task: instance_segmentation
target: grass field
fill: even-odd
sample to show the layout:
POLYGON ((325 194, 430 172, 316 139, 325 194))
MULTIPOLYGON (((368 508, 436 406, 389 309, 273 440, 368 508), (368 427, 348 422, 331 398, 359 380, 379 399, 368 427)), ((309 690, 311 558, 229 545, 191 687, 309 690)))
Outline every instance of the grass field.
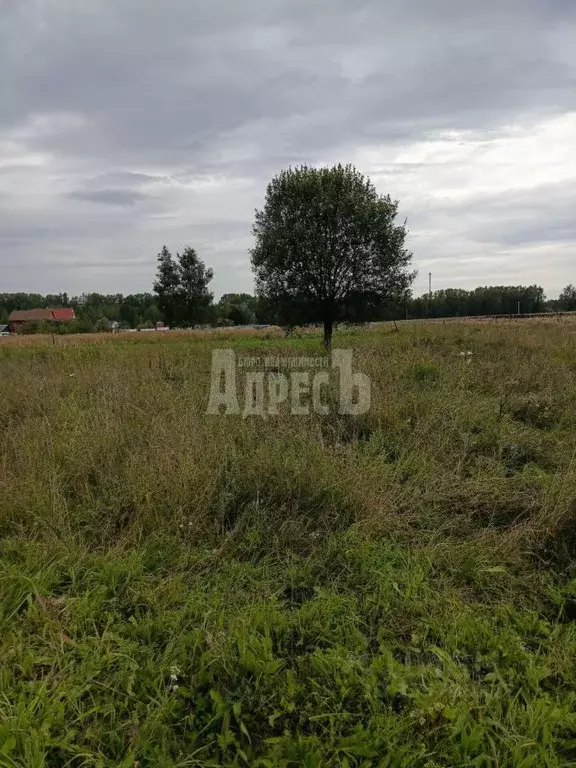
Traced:
POLYGON ((363 417, 282 415, 265 419, 206 415, 212 349, 233 346, 240 355, 322 355, 319 335, 285 338, 275 332, 141 335, 0 339, 0 767, 73 767, 164 768, 191 766, 384 766, 519 766, 576 766, 576 392, 576 324, 543 322, 461 323, 452 321, 336 333, 334 347, 353 348, 355 369, 371 376, 372 408, 363 417))

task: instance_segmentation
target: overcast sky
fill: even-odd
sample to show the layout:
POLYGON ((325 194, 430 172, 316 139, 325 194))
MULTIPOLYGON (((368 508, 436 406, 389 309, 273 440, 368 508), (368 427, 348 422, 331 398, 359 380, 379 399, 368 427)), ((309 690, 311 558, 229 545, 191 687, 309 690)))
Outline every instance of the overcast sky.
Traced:
POLYGON ((173 250, 192 244, 215 273, 214 293, 253 289, 248 253, 254 209, 262 205, 268 179, 289 164, 351 162, 373 179, 379 191, 399 199, 401 216, 408 218, 409 242, 419 273, 414 292, 425 292, 431 270, 434 288, 539 282, 552 297, 568 282, 576 282, 576 2, 569 0, 242 0, 0 0, 0 291, 135 292, 151 290, 159 248, 165 243, 173 250))

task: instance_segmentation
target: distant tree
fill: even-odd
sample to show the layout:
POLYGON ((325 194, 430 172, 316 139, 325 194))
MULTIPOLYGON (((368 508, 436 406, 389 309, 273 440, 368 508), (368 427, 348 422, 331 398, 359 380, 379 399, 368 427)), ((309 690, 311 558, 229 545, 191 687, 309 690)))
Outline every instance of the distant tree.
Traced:
POLYGON ((522 314, 536 313, 545 311, 546 307, 544 291, 541 286, 534 285, 530 286, 481 286, 469 291, 461 289, 444 289, 410 300, 406 308, 410 317, 446 317, 505 314, 517 314, 519 306, 522 314))
POLYGON ((8 322, 11 311, 37 308, 74 307, 77 322, 58 323, 56 327, 58 333, 79 333, 93 330, 101 321, 122 322, 125 327, 153 326, 163 318, 157 303, 159 298, 151 293, 146 293, 124 296, 120 294, 105 295, 93 292, 70 298, 66 293, 44 295, 19 293, 15 294, 0 293, 0 323, 8 322))
POLYGON ((560 294, 558 301, 558 308, 562 311, 576 311, 576 289, 571 283, 563 289, 563 290, 560 294))
POLYGON ((153 327, 158 321, 162 320, 162 313, 157 304, 158 298, 149 293, 142 293, 128 295, 124 297, 120 297, 117 313, 113 316, 107 315, 108 319, 122 323, 123 327, 127 327, 136 328, 140 326, 153 327))
POLYGON ((54 306, 54 303, 51 304, 46 300, 53 297, 48 297, 38 294, 14 293, 4 293, 0 295, 0 311, 3 317, 10 314, 13 310, 25 310, 37 308, 45 308, 49 306, 54 306))
POLYGON ((158 256, 157 278, 154 284, 154 290, 158 297, 158 306, 165 321, 170 325, 176 324, 192 326, 209 321, 213 295, 208 289, 208 284, 213 278, 213 270, 206 267, 193 248, 187 247, 174 258, 165 245, 158 256))
POLYGON ((143 322, 153 327, 162 321, 162 315, 158 307, 155 303, 153 303, 143 308, 143 322))
POLYGON ((235 325, 250 325, 255 323, 255 315, 248 305, 244 304, 237 304, 232 306, 229 315, 230 319, 233 321, 235 325))
POLYGON ((68 296, 66 292, 58 294, 50 295, 45 295, 43 305, 47 307, 67 307, 70 305, 68 296))
POLYGON ((49 333, 51 328, 49 322, 42 320, 30 320, 23 323, 19 329, 19 333, 24 335, 28 335, 42 333, 49 333))
POLYGON ((177 254, 179 283, 177 291, 178 301, 178 321, 184 325, 193 326, 209 322, 210 316, 210 309, 213 299, 213 295, 208 289, 208 284, 213 280, 213 270, 205 267, 204 263, 199 258, 195 250, 190 247, 186 247, 181 254, 177 254))
POLYGON ((258 298, 250 294, 240 292, 242 293, 224 293, 219 301, 219 305, 238 305, 243 304, 245 305, 255 312, 258 304, 258 298))
POLYGON ((74 321, 67 323, 57 323, 57 332, 64 334, 70 334, 93 333, 96 329, 96 322, 88 317, 80 317, 74 321))
POLYGON ((163 315, 165 322, 169 325, 173 325, 176 320, 178 312, 178 293, 180 282, 178 268, 178 264, 165 244, 157 257, 158 263, 156 280, 154 283, 154 291, 158 297, 158 306, 163 315))
POLYGON ((325 346, 330 349, 334 324, 339 321, 360 322, 369 318, 385 304, 397 302, 407 295, 415 274, 408 270, 412 255, 405 247, 406 228, 395 224, 399 203, 378 194, 371 182, 351 166, 339 166, 318 169, 305 166, 283 171, 268 184, 264 208, 256 213, 253 231, 256 242, 251 254, 258 296, 275 306, 280 321, 293 325, 305 322, 323 323, 325 346))
POLYGON ((106 318, 101 318, 95 323, 94 330, 97 332, 109 332, 111 329, 111 322, 106 318))
POLYGON ((258 301, 256 297, 246 293, 229 293, 223 295, 217 305, 216 312, 219 322, 224 324, 247 325, 255 323, 257 319, 257 315, 258 301), (230 320, 230 324, 225 322, 230 320))

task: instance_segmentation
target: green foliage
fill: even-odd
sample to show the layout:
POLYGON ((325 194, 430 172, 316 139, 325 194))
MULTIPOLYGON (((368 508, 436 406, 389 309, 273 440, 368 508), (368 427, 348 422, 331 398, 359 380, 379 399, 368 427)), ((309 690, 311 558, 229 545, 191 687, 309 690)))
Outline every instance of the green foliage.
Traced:
POLYGON ((519 305, 521 314, 540 313, 546 310, 544 290, 541 286, 534 285, 530 286, 492 286, 478 287, 470 291, 462 289, 442 289, 408 301, 405 310, 409 317, 417 318, 434 317, 482 316, 504 314, 517 314, 519 305))
MULTIPOLYGON (((372 408, 360 420, 337 415, 251 419, 205 415, 211 353, 222 337, 142 334, 90 344, 74 339, 17 338, 0 345, 3 385, 0 420, 0 765, 12 768, 242 766, 421 766, 570 766, 576 741, 576 602, 574 514, 576 507, 576 355, 572 325, 521 324, 418 324, 335 334, 339 347, 354 347, 354 367, 372 380, 372 408)), ((318 355, 318 334, 291 340, 234 332, 229 342, 243 355, 318 355)))
POLYGON ((13 310, 28 310, 38 308, 45 308, 54 306, 63 307, 72 306, 67 294, 63 293, 56 295, 48 295, 21 293, 0 293, 0 313, 3 318, 8 316, 13 310))
POLYGON ((406 228, 395 224, 399 203, 378 194, 371 182, 351 166, 339 166, 318 169, 306 166, 283 171, 268 184, 264 208, 256 213, 253 231, 256 241, 251 253, 258 294, 275 306, 280 321, 290 326, 311 322, 323 324, 325 344, 330 346, 333 326, 338 321, 360 322, 374 317, 383 305, 405 301, 414 275, 408 269, 412 254, 404 247, 406 228))
POLYGON ((213 278, 213 270, 205 268, 204 262, 200 261, 194 249, 187 246, 181 254, 177 254, 179 267, 180 289, 179 298, 181 302, 181 322, 194 326, 195 325, 208 322, 210 318, 210 309, 213 299, 213 294, 208 291, 207 285, 213 278))
POLYGON ((153 327, 162 317, 156 302, 156 297, 149 293, 135 294, 124 296, 120 294, 112 295, 104 295, 96 293, 90 293, 72 301, 75 308, 75 313, 79 321, 88 332, 97 330, 106 320, 110 323, 116 322, 127 328, 148 327, 153 327))
POLYGON ((0 317, 4 318, 3 322, 7 322, 10 313, 15 310, 54 307, 73 307, 77 320, 51 324, 49 329, 45 323, 26 323, 25 333, 45 333, 54 331, 59 334, 95 332, 115 321, 127 328, 152 327, 163 318, 153 295, 145 293, 124 296, 120 294, 108 295, 91 293, 69 298, 66 293, 57 296, 30 294, 0 294, 0 317))
POLYGON ((95 332, 107 332, 111 331, 111 325, 110 321, 106 318, 101 318, 95 325, 95 332))
POLYGON ((177 297, 180 284, 178 272, 178 266, 176 261, 166 246, 164 245, 158 256, 157 278, 154 284, 154 291, 158 297, 158 304, 167 324, 171 326, 177 322, 177 297))
MULTIPOLYGON (((445 289, 417 298, 398 296, 385 305, 363 304, 357 314, 353 302, 348 308, 348 319, 352 323, 368 319, 373 321, 411 318, 472 316, 477 315, 516 314, 519 301, 522 314, 551 310, 558 311, 574 311, 571 301, 573 286, 566 286, 559 299, 544 302, 544 290, 538 286, 489 286, 468 291, 461 289, 445 289)), ((174 312, 176 307, 173 298, 145 293, 129 295, 106 295, 92 293, 70 298, 65 294, 43 296, 35 294, 0 294, 0 323, 7 323, 12 310, 62 306, 74 307, 77 322, 60 323, 54 330, 59 334, 92 332, 108 327, 107 323, 117 322, 122 328, 151 328, 163 320, 169 325, 189 323, 185 318, 177 322, 174 312)), ((214 307, 205 295, 199 305, 202 309, 202 321, 218 325, 272 324, 280 322, 289 327, 308 322, 311 317, 294 306, 288 317, 278 302, 266 295, 254 296, 244 293, 230 293, 224 295, 214 307)), ((26 333, 49 332, 45 325, 35 322, 26 326, 26 333)))
POLYGON ((435 365, 427 363, 418 363, 413 368, 411 373, 414 380, 423 382, 425 381, 432 382, 437 380, 439 376, 439 370, 435 365))
POLYGON ((180 253, 173 257, 165 245, 158 256, 158 265, 157 278, 154 284, 154 290, 158 297, 158 304, 168 324, 187 327, 209 322, 211 318, 211 310, 213 295, 208 290, 208 284, 213 278, 213 269, 207 269, 192 247, 187 247, 180 253))
POLYGON ((576 311, 576 288, 571 284, 570 284, 564 288, 559 297, 558 302, 558 309, 561 311, 576 311))
MULTIPOLYGON (((495 602, 488 606, 460 595, 457 583, 436 572, 426 554, 411 554, 388 543, 369 544, 351 536, 332 539, 303 560, 254 564, 190 553, 176 535, 143 545, 138 553, 93 553, 81 548, 55 547, 50 554, 37 542, 4 541, 0 577, 3 589, 2 681, 11 696, 1 702, 0 751, 6 765, 156 766, 267 765, 363 766, 565 765, 576 726, 573 689, 576 636, 571 626, 540 617, 536 611, 495 602)), ((504 579, 500 566, 484 567, 487 585, 504 579)), ((483 571, 481 559, 472 566, 483 571)))
POLYGON ((220 324, 245 325, 256 324, 260 310, 258 298, 245 293, 229 293, 223 295, 216 306, 216 314, 220 324))
POLYGON ((27 335, 39 333, 45 333, 43 334, 54 332, 55 328, 54 324, 47 320, 30 320, 22 324, 20 331, 22 334, 27 335))

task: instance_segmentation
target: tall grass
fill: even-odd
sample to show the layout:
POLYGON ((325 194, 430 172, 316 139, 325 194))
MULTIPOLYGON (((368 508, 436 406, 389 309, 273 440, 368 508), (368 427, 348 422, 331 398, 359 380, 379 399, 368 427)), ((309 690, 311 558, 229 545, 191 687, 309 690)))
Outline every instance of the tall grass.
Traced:
POLYGON ((576 487, 576 325, 531 323, 410 324, 336 334, 334 346, 354 349, 354 366, 372 378, 372 408, 362 417, 282 415, 265 419, 206 415, 212 349, 232 345, 243 355, 322 355, 318 335, 284 339, 278 333, 141 335, 2 340, 0 351, 0 767, 126 766, 553 766, 576 765, 576 582, 574 578, 576 487))

